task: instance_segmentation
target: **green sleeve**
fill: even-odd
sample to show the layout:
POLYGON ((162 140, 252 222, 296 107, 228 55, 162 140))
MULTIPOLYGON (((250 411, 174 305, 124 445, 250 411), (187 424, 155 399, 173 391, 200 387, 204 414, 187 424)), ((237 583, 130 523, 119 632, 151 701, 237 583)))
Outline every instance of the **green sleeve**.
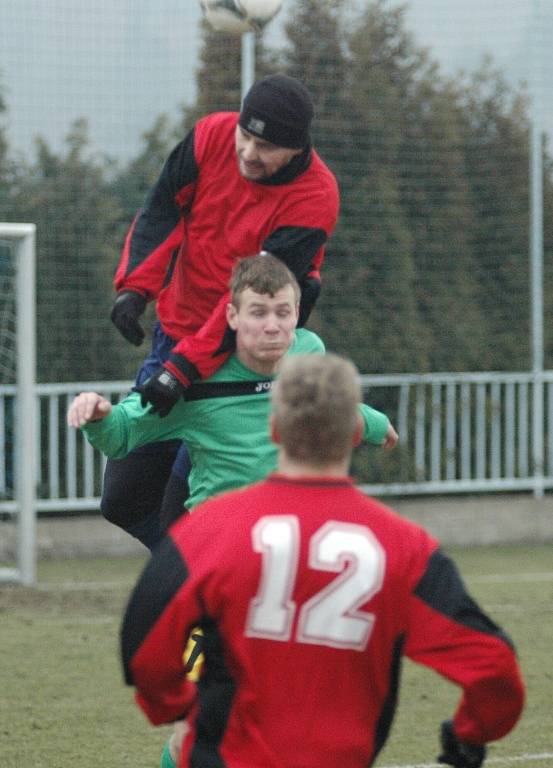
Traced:
POLYGON ((161 418, 157 414, 152 414, 149 407, 142 407, 139 393, 132 393, 120 403, 113 407, 109 415, 104 419, 88 423, 82 429, 88 441, 95 447, 111 458, 124 458, 132 449, 147 443, 175 439, 182 439, 184 414, 187 405, 184 401, 177 403, 168 416, 161 418))
POLYGON ((310 354, 325 353, 325 346, 323 342, 317 334, 304 328, 301 328, 296 330, 294 341, 289 351, 290 354, 310 354))
POLYGON ((359 408, 364 421, 364 430, 363 437, 364 441, 374 445, 381 445, 385 437, 390 424, 388 417, 383 413, 361 402, 359 408))

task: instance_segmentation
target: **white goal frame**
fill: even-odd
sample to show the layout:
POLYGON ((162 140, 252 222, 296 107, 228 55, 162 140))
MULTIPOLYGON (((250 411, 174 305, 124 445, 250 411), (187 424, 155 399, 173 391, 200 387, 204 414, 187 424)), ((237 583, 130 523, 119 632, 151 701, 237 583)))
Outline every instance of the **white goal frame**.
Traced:
POLYGON ((15 510, 17 518, 16 535, 17 541, 16 564, 14 568, 0 567, 0 582, 16 582, 31 586, 36 581, 36 487, 37 447, 36 352, 35 225, 30 223, 0 223, 0 239, 13 242, 15 252, 16 354, 16 392, 14 425, 15 459, 14 466, 16 499, 15 510))

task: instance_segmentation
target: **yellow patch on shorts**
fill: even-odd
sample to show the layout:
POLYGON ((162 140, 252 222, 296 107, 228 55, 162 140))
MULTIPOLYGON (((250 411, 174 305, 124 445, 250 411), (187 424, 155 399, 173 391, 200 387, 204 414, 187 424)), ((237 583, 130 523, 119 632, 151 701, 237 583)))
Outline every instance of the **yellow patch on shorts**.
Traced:
POLYGON ((199 678, 204 661, 204 655, 200 649, 203 638, 203 631, 198 627, 194 627, 191 632, 183 655, 183 663, 187 671, 187 678, 193 682, 197 682, 199 678))

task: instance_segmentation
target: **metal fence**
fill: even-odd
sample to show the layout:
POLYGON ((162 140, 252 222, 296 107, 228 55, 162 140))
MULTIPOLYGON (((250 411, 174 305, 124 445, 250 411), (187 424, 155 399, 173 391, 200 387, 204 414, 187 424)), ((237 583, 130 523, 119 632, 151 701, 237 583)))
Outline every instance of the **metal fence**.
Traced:
MULTIPOLYGON (((395 452, 380 457, 376 466, 371 466, 372 452, 367 463, 356 468, 359 485, 365 492, 378 496, 510 491, 531 491, 538 497, 553 483, 553 370, 537 376, 529 373, 420 374, 363 376, 362 381, 367 401, 385 410, 398 430, 401 442, 395 452), (539 397, 540 420, 535 420, 536 404, 539 397), (378 476, 384 466, 386 479, 378 476)), ((105 458, 90 446, 82 434, 66 426, 65 415, 68 404, 77 393, 84 390, 98 391, 115 402, 128 392, 129 382, 38 384, 39 417, 37 487, 37 512, 98 511, 105 458)), ((0 392, 0 512, 13 513, 16 508, 14 495, 13 420, 15 387, 1 387, 0 392)))

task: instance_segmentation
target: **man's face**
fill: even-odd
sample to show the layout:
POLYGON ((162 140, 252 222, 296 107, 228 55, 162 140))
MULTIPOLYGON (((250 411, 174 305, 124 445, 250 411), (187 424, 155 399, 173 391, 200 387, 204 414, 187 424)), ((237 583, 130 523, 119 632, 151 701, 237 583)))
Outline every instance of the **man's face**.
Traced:
POLYGON ((257 137, 237 125, 235 135, 235 144, 240 174, 246 179, 252 181, 262 181, 269 178, 286 165, 303 150, 281 147, 257 137))
POLYGON ((231 328, 236 331, 236 346, 239 359, 249 368, 259 373, 270 374, 275 372, 276 366, 291 345, 298 319, 298 307, 294 290, 292 285, 288 285, 273 295, 257 293, 248 287, 239 296, 239 308, 230 303, 227 307, 227 320, 231 328))

